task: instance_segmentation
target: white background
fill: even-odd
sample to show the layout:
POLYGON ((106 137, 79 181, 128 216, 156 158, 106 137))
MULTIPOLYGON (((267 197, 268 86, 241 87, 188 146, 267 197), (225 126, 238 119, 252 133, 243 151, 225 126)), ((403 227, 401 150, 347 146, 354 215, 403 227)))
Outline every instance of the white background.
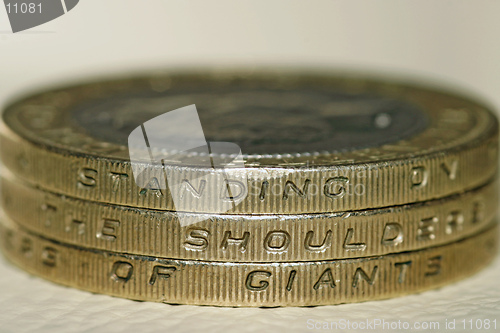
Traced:
MULTIPOLYGON (((476 94, 500 111, 500 0, 444 0, 296 1, 254 0, 250 1, 82 0, 72 11, 56 20, 22 33, 11 34, 4 6, 0 8, 0 106, 19 94, 48 85, 108 74, 196 65, 221 67, 300 66, 375 72, 450 85, 476 94)), ((29 276, 5 263, 0 263, 0 332, 89 331, 98 327, 107 332, 131 331, 188 332, 198 330, 221 332, 231 329, 243 332, 274 331, 300 332, 307 331, 307 319, 326 320, 379 318, 389 321, 406 320, 411 322, 437 320, 443 329, 445 320, 480 319, 497 319, 500 328, 500 292, 498 284, 500 265, 500 261, 473 278, 436 291, 387 301, 329 307, 272 309, 226 309, 141 303, 90 294, 57 286, 29 276)))

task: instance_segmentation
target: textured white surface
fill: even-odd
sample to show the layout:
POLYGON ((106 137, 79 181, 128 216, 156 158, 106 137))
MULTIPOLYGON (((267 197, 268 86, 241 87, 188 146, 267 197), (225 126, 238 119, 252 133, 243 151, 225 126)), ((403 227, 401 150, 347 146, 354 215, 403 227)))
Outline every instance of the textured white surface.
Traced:
MULTIPOLYGON (((388 323, 397 322, 407 322, 413 327, 416 323, 433 322, 439 323, 440 330, 457 332, 462 331, 475 332, 475 330, 461 330, 462 320, 497 320, 497 326, 500 331, 500 290, 499 286, 500 268, 500 256, 493 264, 478 274, 468 279, 440 289, 394 299, 354 304, 308 308, 275 308, 269 309, 201 307, 138 302, 93 294, 56 285, 29 275, 7 263, 3 257, 0 263, 0 332, 120 332, 221 332, 293 332, 316 331, 308 328, 313 320, 318 323, 346 320, 353 322, 384 320, 388 323), (445 330, 446 321, 456 320, 456 330, 445 330)), ((321 331, 343 331, 334 329, 321 331)), ((354 329, 344 331, 356 332, 354 329)))
MULTIPOLYGON (((107 73, 190 64, 246 66, 265 64, 341 67, 384 71, 429 77, 449 82, 479 93, 500 110, 500 49, 498 41, 500 30, 500 0, 425 0, 415 1, 393 0, 362 1, 246 0, 179 1, 157 0, 84 0, 67 15, 30 31, 14 35, 9 33, 5 10, 0 6, 0 104, 29 88, 60 80, 73 80, 82 76, 103 75, 107 73)), ((168 305, 136 302, 92 294, 58 286, 31 276, 7 264, 2 257, 0 261, 0 332, 173 332, 308 332, 307 321, 375 320, 419 322, 438 321, 441 331, 458 333, 461 319, 487 319, 500 321, 500 259, 476 276, 436 291, 384 301, 330 307, 259 309, 235 309, 168 305), (445 330, 446 319, 457 321, 456 330, 445 330)))

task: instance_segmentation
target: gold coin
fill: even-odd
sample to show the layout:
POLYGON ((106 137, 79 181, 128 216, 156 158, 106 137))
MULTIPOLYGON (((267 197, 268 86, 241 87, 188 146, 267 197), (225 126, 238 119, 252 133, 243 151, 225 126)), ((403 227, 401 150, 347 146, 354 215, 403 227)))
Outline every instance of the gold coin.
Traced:
POLYGON ((63 243, 109 251, 172 258, 216 261, 259 262, 306 261, 365 257, 416 250, 431 246, 446 244, 476 233, 492 222, 497 212, 499 182, 495 181, 473 191, 430 202, 380 209, 339 213, 291 215, 246 215, 200 214, 149 210, 90 202, 50 193, 25 185, 21 182, 4 176, 0 185, 3 210, 14 221, 32 232, 63 243), (191 224, 183 225, 181 221, 195 221, 191 224))
POLYGON ((439 287, 474 274, 494 258, 498 249, 498 229, 496 225, 472 237, 450 244, 411 252, 366 258, 329 261, 268 263, 231 263, 167 259, 107 252, 66 245, 33 235, 11 225, 1 230, 3 238, 1 246, 7 259, 31 273, 57 283, 93 292, 137 300, 152 301, 168 303, 225 306, 304 306, 359 302, 399 296, 439 287))
MULTIPOLYGON (((435 199, 476 188, 496 175, 498 148, 498 126, 496 118, 484 106, 462 97, 429 89, 368 80, 281 72, 277 73, 254 73, 176 74, 89 84, 56 90, 28 97, 8 107, 4 113, 0 156, 6 166, 20 177, 47 190, 77 198, 143 208, 209 213, 252 214, 292 214, 337 212, 393 206, 435 199), (178 152, 161 159, 161 170, 170 187, 164 189, 153 176, 147 186, 139 186, 133 172, 127 142, 130 134, 154 117, 190 104, 196 105, 206 141, 235 143, 240 149, 244 168, 215 169, 201 165, 216 158, 224 159, 223 153, 195 154, 178 152), (204 183, 206 177, 213 177, 216 181, 204 183), (179 185, 173 193, 171 184, 179 185)), ((153 146, 150 151, 161 152, 162 146, 153 146)))

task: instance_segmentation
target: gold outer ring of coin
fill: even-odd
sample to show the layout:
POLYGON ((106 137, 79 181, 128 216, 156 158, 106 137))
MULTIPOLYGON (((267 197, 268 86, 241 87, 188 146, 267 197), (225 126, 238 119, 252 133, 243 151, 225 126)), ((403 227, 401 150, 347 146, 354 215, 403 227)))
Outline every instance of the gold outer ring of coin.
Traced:
MULTIPOLYGON (((367 92, 407 100, 420 106, 429 118, 429 126, 422 132, 407 139, 373 148, 336 152, 294 153, 269 156, 253 155, 245 156, 245 171, 224 169, 229 180, 240 181, 245 194, 244 200, 227 213, 234 214, 291 214, 337 212, 393 206, 435 199, 478 187, 496 174, 498 150, 498 124, 496 119, 485 107, 457 96, 425 89, 376 81, 330 77, 323 75, 312 76, 293 74, 237 74, 219 73, 194 75, 171 75, 83 85, 33 96, 10 106, 4 114, 0 155, 4 164, 18 176, 44 189, 70 196, 93 201, 160 210, 175 210, 174 202, 167 190, 148 190, 138 187, 134 180, 126 146, 96 139, 81 129, 72 127, 65 113, 70 108, 92 98, 100 98, 109 94, 125 94, 135 89, 180 86, 195 82, 209 82, 219 86, 229 86, 242 78, 264 84, 292 88, 305 84, 313 86, 330 87, 348 92, 367 92)), ((227 212, 217 196, 208 197, 201 194, 192 196, 188 205, 191 212, 214 213, 227 212)), ((186 179, 197 179, 214 173, 213 169, 187 168, 173 164, 165 166, 165 173, 181 184, 186 179)), ((193 189, 200 189, 200 184, 189 184, 193 189)))
POLYGON ((496 225, 466 239, 446 245, 428 248, 419 251, 368 258, 328 261, 273 263, 228 263, 165 259, 154 257, 137 256, 101 251, 66 245, 33 235, 11 225, 7 229, 1 228, 2 238, 1 246, 7 259, 30 273, 60 284, 92 292, 138 300, 180 304, 227 306, 308 306, 358 302, 389 298, 436 288, 472 275, 490 262, 498 252, 498 226, 496 225))
POLYGON ((494 181, 473 191, 429 202, 389 208, 328 214, 278 215, 234 215, 175 213, 101 204, 67 197, 36 189, 4 174, 0 185, 3 210, 8 217, 28 230, 47 238, 73 245, 115 252, 183 259, 190 259, 214 261, 257 262, 305 261, 364 257, 409 251, 453 242, 475 233, 491 223, 497 212, 498 194, 498 181, 494 181), (179 221, 188 221, 194 223, 182 225, 179 221), (180 220, 177 214, 183 215, 180 220))

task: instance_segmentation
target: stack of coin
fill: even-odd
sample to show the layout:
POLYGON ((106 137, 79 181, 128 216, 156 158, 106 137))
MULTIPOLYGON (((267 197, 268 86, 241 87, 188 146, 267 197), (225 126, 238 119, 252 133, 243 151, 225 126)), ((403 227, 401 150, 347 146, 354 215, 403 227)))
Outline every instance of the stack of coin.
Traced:
POLYGON ((393 297, 435 288, 466 277, 486 266, 496 254, 498 245, 497 202, 498 123, 494 115, 482 105, 461 96, 429 89, 375 80, 300 73, 219 72, 215 73, 176 73, 84 84, 32 95, 14 103, 4 109, 0 153, 3 165, 1 177, 2 233, 1 247, 7 259, 29 272, 54 282, 93 292, 133 299, 170 303, 227 306, 308 306, 355 302, 393 297))

